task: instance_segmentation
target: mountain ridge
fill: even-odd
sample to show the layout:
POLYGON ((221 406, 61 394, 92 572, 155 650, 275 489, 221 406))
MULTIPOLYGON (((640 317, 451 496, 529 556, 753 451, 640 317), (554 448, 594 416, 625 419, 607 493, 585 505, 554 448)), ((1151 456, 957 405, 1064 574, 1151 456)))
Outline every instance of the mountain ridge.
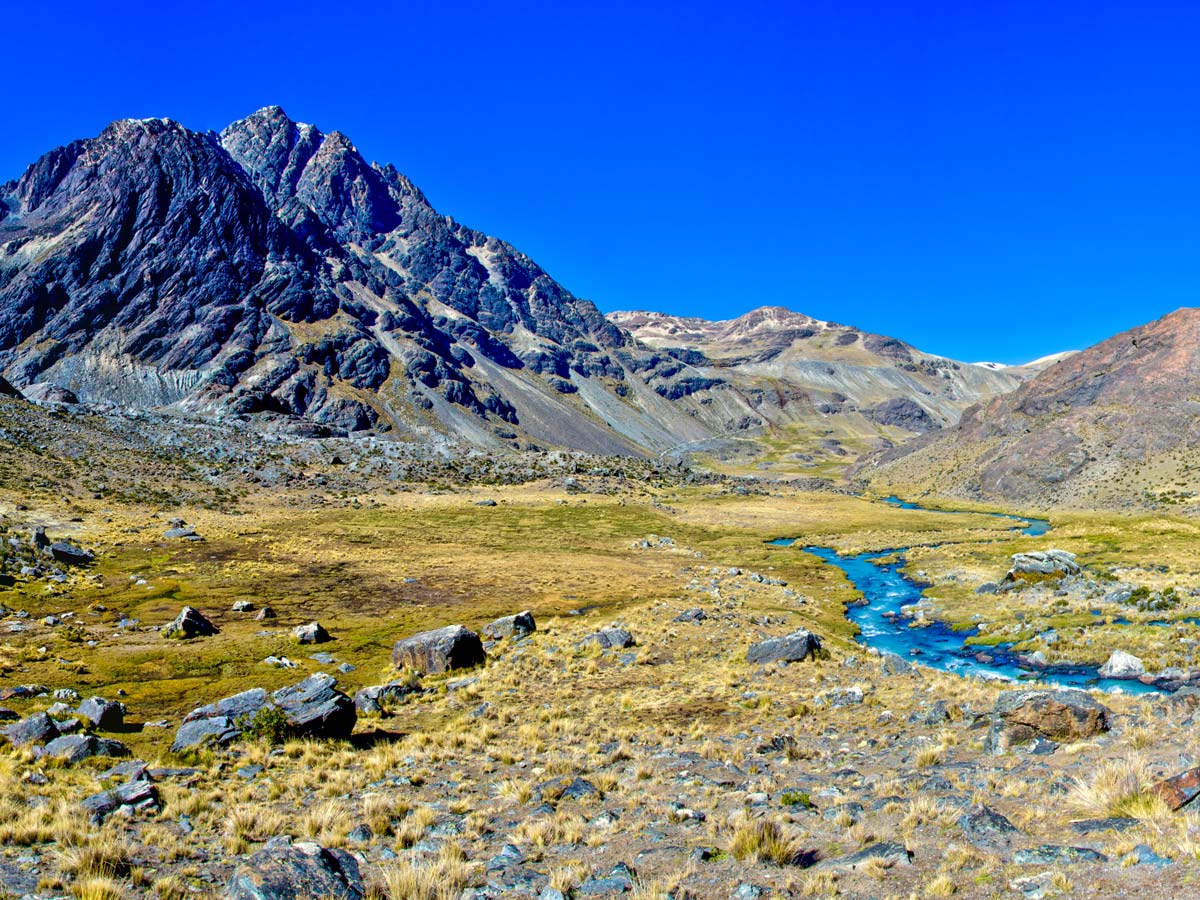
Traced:
MULTIPOLYGON (((701 353, 650 345, 559 284, 518 248, 438 213, 419 189, 393 166, 368 163, 344 134, 292 121, 280 107, 265 107, 217 132, 195 132, 170 119, 125 119, 40 157, 20 178, 0 186, 0 372, 20 388, 46 382, 81 399, 248 421, 315 434, 373 429, 416 440, 458 440, 489 447, 565 446, 591 452, 647 455, 678 446, 807 422, 823 398, 722 351, 715 360, 701 353)), ((888 440, 953 421, 969 401, 1016 385, 1010 374, 967 378, 962 396, 926 407, 912 396, 926 387, 911 383, 877 401, 907 403, 888 440)), ((739 318, 741 331, 725 336, 732 345, 761 340, 783 353, 819 321, 778 307, 739 318)), ((913 348, 889 338, 869 336, 874 352, 913 366, 913 348)), ((941 376, 957 384, 953 361, 941 376)))

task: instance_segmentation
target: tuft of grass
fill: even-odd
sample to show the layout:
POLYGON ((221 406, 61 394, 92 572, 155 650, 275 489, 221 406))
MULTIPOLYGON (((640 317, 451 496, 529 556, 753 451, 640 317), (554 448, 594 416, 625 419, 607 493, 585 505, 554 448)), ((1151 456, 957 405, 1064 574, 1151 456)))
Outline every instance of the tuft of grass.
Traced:
POLYGON ((1100 763, 1091 776, 1076 779, 1068 795, 1068 803, 1080 813, 1098 817, 1113 817, 1117 816, 1147 819, 1161 818, 1168 812, 1165 802, 1149 789, 1155 780, 1145 760, 1138 754, 1123 759, 1111 760, 1100 763))
POLYGON ((381 891, 388 900, 457 900, 476 874, 476 866, 467 862, 461 848, 453 844, 447 844, 431 861, 413 860, 388 866, 381 873, 381 891))
POLYGON ((775 820, 763 819, 753 820, 743 819, 735 828, 728 847, 730 853, 740 861, 763 861, 783 865, 793 865, 801 855, 803 850, 798 841, 787 837, 782 827, 775 820))

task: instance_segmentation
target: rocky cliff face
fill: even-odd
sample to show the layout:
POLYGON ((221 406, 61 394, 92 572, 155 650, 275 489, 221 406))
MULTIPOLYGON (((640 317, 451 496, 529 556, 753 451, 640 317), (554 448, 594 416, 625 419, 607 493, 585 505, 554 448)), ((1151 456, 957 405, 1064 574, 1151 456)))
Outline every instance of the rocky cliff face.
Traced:
POLYGON ((1181 309, 1159 320, 1121 334, 1050 366, 1012 394, 995 398, 968 411, 956 427, 882 458, 875 469, 863 471, 881 488, 932 492, 971 499, 1037 506, 1194 508, 1200 485, 1200 469, 1194 456, 1200 443, 1200 309, 1181 309))
POLYGON ((1016 384, 1009 374, 985 373, 917 353, 900 342, 825 325, 782 310, 757 311, 697 350, 673 342, 643 343, 589 302, 573 296, 516 248, 440 215, 396 168, 367 163, 345 135, 294 122, 273 106, 215 133, 197 133, 169 120, 125 120, 42 157, 17 180, 0 186, 0 373, 21 389, 40 383, 83 400, 254 422, 294 430, 381 430, 416 439, 455 439, 486 446, 560 445, 599 453, 651 453, 800 419, 787 410, 851 404, 871 421, 908 435, 952 421, 961 405, 1016 384), (842 378, 820 374, 833 365, 860 366, 860 359, 880 361, 895 377, 887 389, 847 392, 842 378), (807 365, 819 367, 805 380, 794 376, 807 365))

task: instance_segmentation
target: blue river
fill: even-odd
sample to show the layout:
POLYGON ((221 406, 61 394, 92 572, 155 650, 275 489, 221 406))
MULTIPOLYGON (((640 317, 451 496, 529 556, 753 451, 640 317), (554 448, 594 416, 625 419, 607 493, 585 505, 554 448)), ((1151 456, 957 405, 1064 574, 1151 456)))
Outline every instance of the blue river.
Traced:
MULTIPOLYGON (((904 548, 843 556, 828 547, 804 546, 804 550, 841 569, 863 597, 863 602, 848 606, 847 617, 859 627, 857 639, 861 644, 898 655, 918 664, 967 676, 978 676, 1037 682, 1080 688, 1096 688, 1134 693, 1156 693, 1161 689, 1132 680, 1102 679, 1094 666, 1054 666, 1034 672, 1021 667, 1008 645, 967 647, 965 640, 979 632, 974 628, 956 631, 939 621, 924 627, 910 627, 910 620, 900 614, 901 607, 920 602, 925 588, 902 573, 904 548)), ((1034 536, 1045 535, 1050 529, 1049 521, 1001 514, 991 514, 1016 521, 1022 533, 1034 536)), ((884 501, 908 509, 923 508, 891 496, 884 501)), ((770 543, 780 546, 794 546, 797 539, 778 539, 770 543)))

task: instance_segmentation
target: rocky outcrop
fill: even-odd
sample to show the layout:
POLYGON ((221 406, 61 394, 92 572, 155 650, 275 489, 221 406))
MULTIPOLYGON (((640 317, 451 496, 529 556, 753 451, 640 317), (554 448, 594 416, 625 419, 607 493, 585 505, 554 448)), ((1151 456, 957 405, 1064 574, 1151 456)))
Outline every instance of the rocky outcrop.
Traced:
POLYGON ((486 657, 479 635, 460 625, 451 625, 443 628, 416 634, 396 642, 393 648, 392 660, 395 667, 400 669, 409 668, 425 674, 437 674, 482 664, 486 657))
POLYGON ((1079 574, 1081 569, 1076 560, 1075 554, 1060 549, 1052 549, 1044 551, 1034 551, 1012 554, 1012 567, 1004 579, 1008 582, 1044 577, 1059 577, 1079 574))
POLYGON ((580 640, 580 646, 593 645, 603 650, 612 649, 623 649, 634 646, 636 642, 631 633, 624 628, 609 627, 590 634, 580 640))
POLYGON ((1055 691, 1031 690, 1005 692, 999 696, 993 709, 987 741, 988 749, 993 753, 1002 753, 1014 746, 1040 737, 1056 741, 1073 741, 1101 734, 1109 729, 1110 710, 1082 691, 1055 691))

